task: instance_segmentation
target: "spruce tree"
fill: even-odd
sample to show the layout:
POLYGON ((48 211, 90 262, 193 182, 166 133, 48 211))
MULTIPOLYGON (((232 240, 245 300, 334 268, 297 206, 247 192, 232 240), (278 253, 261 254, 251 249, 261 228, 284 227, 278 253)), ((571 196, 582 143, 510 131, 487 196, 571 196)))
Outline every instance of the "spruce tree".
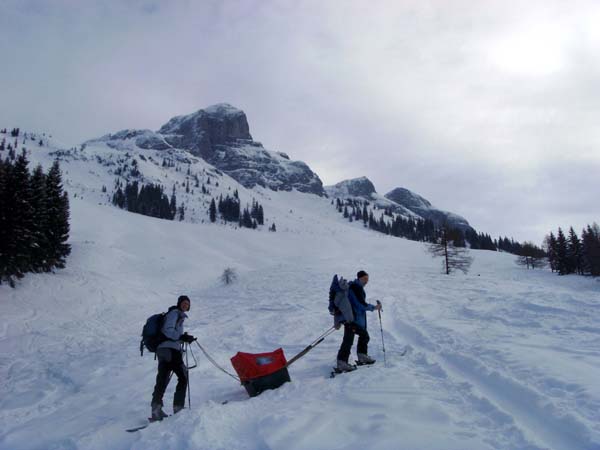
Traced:
POLYGON ((173 190, 169 205, 170 207, 170 213, 169 217, 171 220, 175 217, 177 209, 177 205, 175 191, 175 186, 173 186, 173 190))
POLYGON ((45 270, 47 266, 46 258, 48 253, 49 247, 46 230, 48 226, 46 177, 40 164, 38 165, 31 176, 31 203, 33 210, 33 222, 32 235, 33 239, 32 244, 32 270, 35 271, 45 270))
POLYGON ((69 235, 70 228, 69 223, 69 200, 66 192, 63 192, 62 177, 58 160, 56 160, 53 164, 46 177, 46 208, 48 216, 48 225, 45 231, 46 238, 48 241, 48 251, 46 257, 46 270, 50 271, 53 267, 64 268, 66 258, 70 253, 71 247, 67 242, 69 235))
POLYGON ((211 200, 209 211, 209 214, 210 220, 213 224, 216 220, 216 206, 214 198, 211 200))
POLYGON ((557 237, 557 254, 556 252, 557 269, 560 275, 564 275, 569 273, 569 269, 567 253, 567 243, 566 238, 561 228, 559 227, 557 237))
POLYGON ((588 225, 582 234, 582 252, 583 260, 582 262, 584 273, 594 276, 600 276, 600 228, 594 222, 593 226, 588 225))
POLYGON ((8 249, 8 268, 9 276, 15 276, 20 279, 26 271, 30 271, 32 267, 32 262, 31 257, 33 237, 33 209, 31 204, 32 192, 31 194, 30 176, 28 168, 28 161, 24 150, 16 159, 12 172, 12 176, 10 180, 9 193, 7 200, 7 208, 9 213, 12 217, 12 228, 9 224, 12 236, 9 236, 8 249))
POLYGON ((548 256, 548 260, 550 267, 553 272, 558 270, 557 243, 556 237, 554 236, 553 232, 549 232, 551 233, 546 237, 545 241, 546 251, 548 256))
POLYGON ((569 232, 569 236, 567 244, 567 256, 568 262, 569 272, 573 273, 582 274, 582 260, 581 243, 576 233, 572 227, 570 227, 569 232))
POLYGON ((12 165, 8 161, 4 162, 0 157, 0 285, 3 280, 8 280, 8 247, 9 239, 12 235, 12 226, 11 221, 12 217, 9 213, 7 199, 8 201, 12 165))
POLYGON ((264 225, 264 213, 262 205, 259 205, 258 208, 258 213, 257 218, 256 218, 259 225, 264 225))

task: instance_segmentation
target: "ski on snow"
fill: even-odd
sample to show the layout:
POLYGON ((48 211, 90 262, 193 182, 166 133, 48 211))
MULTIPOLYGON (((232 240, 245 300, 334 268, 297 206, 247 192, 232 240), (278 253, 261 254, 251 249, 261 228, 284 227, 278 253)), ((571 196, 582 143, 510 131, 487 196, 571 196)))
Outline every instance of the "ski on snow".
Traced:
POLYGON ((370 363, 359 363, 358 361, 354 361, 357 363, 353 365, 353 369, 344 371, 341 370, 336 367, 333 367, 333 369, 330 375, 330 378, 336 378, 334 377, 340 374, 347 373, 348 373, 356 371, 358 367, 365 366, 369 366, 374 364, 376 362, 370 363))
MULTIPOLYGON (((128 432, 134 432, 145 429, 146 428, 151 424, 156 422, 160 422, 165 419, 164 418, 160 420, 152 419, 153 418, 148 418, 148 423, 145 424, 140 426, 128 429, 125 430, 128 432)), ((169 417, 171 416, 167 416, 165 418, 169 417)))
MULTIPOLYGON (((355 361, 356 364, 353 366, 354 368, 350 370, 344 371, 337 369, 337 367, 333 367, 331 372, 330 374, 330 378, 336 378, 334 377, 340 374, 352 372, 358 369, 359 367, 364 366, 369 366, 374 365, 375 361, 371 363, 360 363, 359 361, 355 361)), ((399 354, 401 357, 406 355, 408 351, 408 346, 406 346, 399 354)))

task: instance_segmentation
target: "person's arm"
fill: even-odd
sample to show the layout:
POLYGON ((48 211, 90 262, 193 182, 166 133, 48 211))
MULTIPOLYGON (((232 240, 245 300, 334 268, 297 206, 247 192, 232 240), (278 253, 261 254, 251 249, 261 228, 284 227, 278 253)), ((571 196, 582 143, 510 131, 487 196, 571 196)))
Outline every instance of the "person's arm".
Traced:
POLYGON ((363 305, 357 298, 355 294, 352 289, 351 287, 348 292, 348 297, 351 303, 353 308, 357 313, 362 312, 368 311, 372 311, 374 307, 373 305, 363 305))
POLYGON ((162 329, 162 333, 170 340, 174 341, 178 341, 181 336, 176 327, 178 318, 179 318, 179 314, 177 310, 172 310, 165 316, 165 320, 162 329))

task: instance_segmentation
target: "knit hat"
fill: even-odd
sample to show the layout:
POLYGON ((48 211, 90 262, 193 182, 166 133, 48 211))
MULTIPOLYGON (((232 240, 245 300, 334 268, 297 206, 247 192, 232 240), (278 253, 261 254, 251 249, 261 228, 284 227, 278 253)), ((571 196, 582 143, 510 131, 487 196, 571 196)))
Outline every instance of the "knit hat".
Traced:
POLYGON ((365 276, 368 276, 368 272, 367 274, 364 270, 360 270, 357 274, 357 279, 359 279, 365 276))
POLYGON ((190 305, 191 307, 191 302, 188 296, 184 295, 182 295, 178 297, 177 306, 179 308, 182 302, 187 301, 190 305))

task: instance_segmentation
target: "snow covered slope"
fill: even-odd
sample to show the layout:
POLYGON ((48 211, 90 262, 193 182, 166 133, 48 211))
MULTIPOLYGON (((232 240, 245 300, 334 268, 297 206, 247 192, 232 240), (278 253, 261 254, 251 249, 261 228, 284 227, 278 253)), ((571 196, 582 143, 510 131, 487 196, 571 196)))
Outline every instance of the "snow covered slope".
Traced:
MULTIPOLYGON (((53 274, 28 274, 15 290, 0 285, 0 449, 356 449, 600 449, 600 282, 580 277, 558 277, 544 271, 528 272, 516 266, 511 255, 472 250, 475 259, 470 275, 442 275, 440 264, 426 253, 423 244, 395 238, 348 225, 327 200, 311 194, 246 189, 202 160, 176 150, 171 156, 182 167, 166 169, 153 153, 90 145, 81 151, 64 152, 62 166, 71 197, 73 250, 66 269, 53 274), (147 418, 157 363, 149 356, 139 357, 139 333, 147 316, 166 309, 182 293, 193 299, 187 327, 224 367, 237 351, 260 352, 282 347, 290 358, 332 325, 327 310, 327 287, 334 272, 350 277, 360 268, 371 274, 367 299, 379 299, 385 304, 382 316, 387 363, 384 367, 378 317, 369 312, 370 352, 378 361, 377 365, 328 379, 342 336, 339 330, 289 369, 292 382, 250 400, 238 383, 213 367, 197 350, 198 367, 191 371, 191 409, 132 435, 123 431, 147 418), (145 179, 184 183, 189 158, 192 171, 212 180, 214 193, 239 189, 243 202, 259 197, 268 219, 277 223, 277 233, 233 228, 206 223, 204 195, 179 193, 189 212, 184 222, 161 220, 125 212, 109 205, 101 186, 110 187, 125 152, 136 158, 145 179), (239 274, 236 284, 223 287, 218 278, 226 267, 233 267, 239 274)), ((47 165, 55 155, 32 145, 31 160, 47 165)), ((165 397, 168 411, 174 387, 172 383, 165 397)))

